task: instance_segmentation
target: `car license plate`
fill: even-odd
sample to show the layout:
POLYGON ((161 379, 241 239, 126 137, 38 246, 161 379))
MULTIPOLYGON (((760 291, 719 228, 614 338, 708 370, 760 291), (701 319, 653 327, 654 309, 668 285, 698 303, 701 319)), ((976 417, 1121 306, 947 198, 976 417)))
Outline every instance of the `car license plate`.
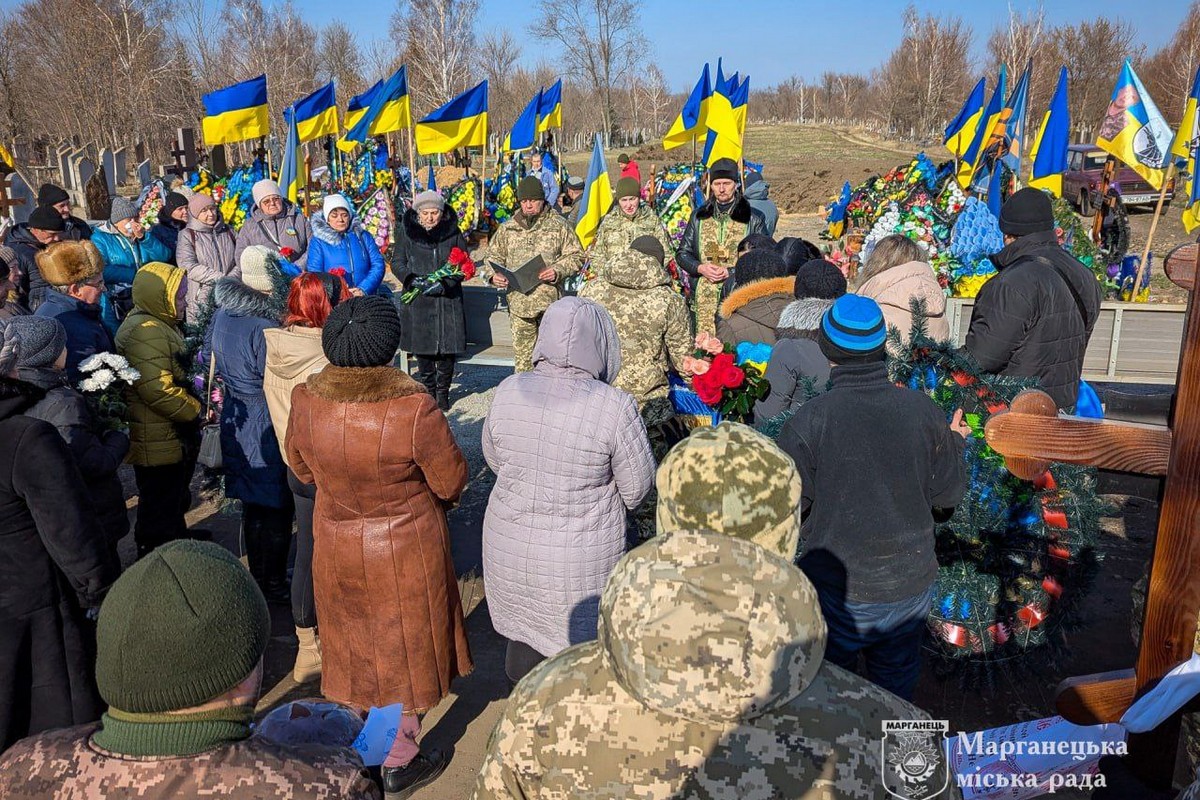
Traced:
POLYGON ((1142 204, 1154 202, 1156 198, 1154 194, 1132 194, 1123 196, 1123 200, 1127 205, 1134 204, 1142 204))

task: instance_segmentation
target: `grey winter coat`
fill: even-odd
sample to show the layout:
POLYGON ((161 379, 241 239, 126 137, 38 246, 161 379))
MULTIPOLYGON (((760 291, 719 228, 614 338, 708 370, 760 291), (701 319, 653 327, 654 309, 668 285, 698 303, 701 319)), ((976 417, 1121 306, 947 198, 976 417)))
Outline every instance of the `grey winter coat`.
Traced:
POLYGON ((312 235, 310 223, 297 206, 285 200, 283 209, 279 214, 268 216, 259 207, 255 207, 237 234, 235 254, 235 263, 240 264, 241 255, 246 248, 252 245, 263 245, 274 251, 286 246, 299 254, 293 257, 292 263, 300 267, 306 266, 308 245, 312 235))
POLYGON ((760 179, 745 186, 744 195, 752 207, 763 215, 767 235, 774 236, 779 216, 778 208, 768 197, 769 185, 766 180, 760 179))
POLYGON ((217 281, 226 276, 240 280, 241 273, 235 255, 237 242, 233 230, 223 221, 219 221, 213 226, 208 226, 192 218, 179 234, 176 253, 177 265, 187 271, 186 317, 189 322, 195 321, 217 281))
POLYGON ((490 613, 494 627, 503 636, 526 644, 547 657, 568 647, 595 638, 599 597, 609 574, 626 549, 626 510, 635 508, 650 490, 654 475, 654 461, 634 397, 609 385, 620 369, 620 346, 614 323, 599 304, 572 296, 555 301, 544 315, 533 355, 534 370, 507 378, 499 385, 482 430, 483 453, 496 478, 484 519, 483 554, 490 613))
POLYGON ((832 301, 813 298, 795 300, 784 309, 775 332, 777 341, 772 352, 765 376, 770 386, 770 395, 756 403, 754 414, 757 423, 762 423, 785 412, 793 411, 813 396, 827 390, 831 368, 828 360, 821 351, 816 339, 823 313, 832 305, 832 301))

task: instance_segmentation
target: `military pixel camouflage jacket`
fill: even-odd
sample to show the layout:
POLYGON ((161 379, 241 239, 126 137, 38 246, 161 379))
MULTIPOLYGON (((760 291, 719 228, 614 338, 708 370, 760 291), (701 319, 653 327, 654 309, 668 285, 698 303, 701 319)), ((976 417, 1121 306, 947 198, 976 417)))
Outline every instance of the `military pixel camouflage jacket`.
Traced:
POLYGON ((508 269, 517 270, 537 255, 541 255, 547 266, 553 268, 557 275, 556 283, 540 285, 527 295, 513 291, 507 294, 511 313, 524 319, 536 319, 561 295, 558 283, 579 272, 582 262, 582 248, 575 232, 561 215, 554 211, 547 205, 539 215, 530 220, 519 212, 502 225, 490 242, 481 272, 484 279, 490 283, 495 272, 487 266, 487 261, 494 261, 508 269))

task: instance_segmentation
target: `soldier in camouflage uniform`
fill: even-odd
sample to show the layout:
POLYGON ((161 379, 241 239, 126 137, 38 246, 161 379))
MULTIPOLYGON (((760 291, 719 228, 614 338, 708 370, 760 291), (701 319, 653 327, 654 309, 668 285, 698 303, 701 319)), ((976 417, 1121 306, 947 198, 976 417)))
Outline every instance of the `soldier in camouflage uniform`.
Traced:
POLYGON ((647 235, 658 239, 666 256, 664 262, 673 256, 673 247, 660 220, 651 207, 641 201, 639 185, 635 179, 627 177, 617 181, 615 196, 615 203, 600 223, 595 240, 590 251, 593 279, 603 279, 608 265, 613 259, 624 254, 635 239, 647 235))
POLYGON ((822 660, 826 630, 813 586, 792 563, 751 542, 719 534, 681 531, 661 536, 627 554, 612 572, 601 598, 598 640, 574 646, 538 666, 517 685, 491 738, 474 797, 538 800, 635 796, 644 800, 679 798, 742 800, 749 798, 805 798, 809 800, 875 799, 881 796, 881 726, 888 719, 929 719, 921 710, 850 673, 822 660))
POLYGON ((91 800, 154 800, 170 798, 220 797, 226 800, 376 800, 382 796, 353 750, 343 747, 282 745, 251 734, 250 726, 262 681, 262 659, 272 628, 266 603, 248 571, 227 550, 213 543, 178 541, 164 545, 140 560, 115 582, 101 608, 97 628, 97 684, 109 709, 100 722, 48 732, 20 741, 0 757, 0 796, 9 800, 91 800))
POLYGON ((738 191, 738 164, 729 158, 721 158, 712 164, 708 171, 711 199, 694 212, 685 231, 676 255, 676 263, 691 276, 693 287, 693 304, 696 332, 714 333, 716 312, 721 299, 722 287, 736 262, 738 243, 749 234, 767 234, 765 219, 738 191))
MULTIPOLYGON (((540 320, 546 309, 561 296, 559 283, 578 272, 582 261, 582 248, 573 228, 546 203, 542 183, 535 177, 527 176, 519 183, 517 192, 520 208, 511 219, 505 222, 490 242, 486 259, 512 270, 518 269, 536 256, 541 255, 546 265, 540 276, 543 283, 527 295, 514 291, 507 294, 510 313, 516 373, 532 370, 532 355, 540 320)), ((482 278, 499 288, 507 288, 505 279, 485 265, 481 268, 482 278)))

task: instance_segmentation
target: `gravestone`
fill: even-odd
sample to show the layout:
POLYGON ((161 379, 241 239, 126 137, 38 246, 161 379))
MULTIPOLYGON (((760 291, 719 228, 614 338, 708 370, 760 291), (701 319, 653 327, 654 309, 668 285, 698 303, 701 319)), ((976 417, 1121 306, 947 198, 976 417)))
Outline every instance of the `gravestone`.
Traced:
MULTIPOLYGON (((86 178, 81 180, 79 164, 82 159, 87 158, 86 150, 82 148, 74 148, 68 157, 70 169, 72 189, 82 194, 85 188, 86 178)), ((93 166, 94 172, 94 161, 93 166)))
POLYGON ((70 158, 72 150, 70 147, 61 147, 56 150, 55 165, 59 170, 60 184, 63 188, 70 190, 75 188, 72 180, 73 176, 71 167, 70 158))
POLYGON ((96 174, 96 166, 93 160, 84 154, 75 161, 75 175, 77 183, 77 187, 85 189, 92 176, 96 174))
POLYGON ((114 164, 115 166, 113 178, 118 187, 126 182, 128 178, 127 163, 127 156, 128 148, 123 147, 114 151, 114 164))
POLYGON ((152 173, 149 160, 142 160, 138 165, 136 169, 137 178, 139 186, 144 187, 149 185, 152 181, 152 173))
POLYGON ((99 155, 102 172, 105 177, 105 183, 109 195, 115 195, 117 183, 116 178, 116 167, 115 158, 113 152, 107 148, 102 148, 99 155))
POLYGON ((216 176, 224 176, 229 174, 226 151, 224 144, 212 147, 209 152, 209 168, 216 176))
POLYGON ((19 223, 27 222, 31 213, 36 205, 36 188, 28 186, 20 175, 15 172, 5 177, 7 201, 7 208, 0 210, 0 215, 11 214, 13 221, 19 223))
POLYGON ((107 220, 111 210, 111 197, 108 191, 108 184, 103 166, 98 170, 93 172, 85 186, 85 203, 88 219, 107 220))
POLYGON ((145 144, 140 141, 136 143, 134 151, 134 160, 139 164, 146 160, 145 144))

